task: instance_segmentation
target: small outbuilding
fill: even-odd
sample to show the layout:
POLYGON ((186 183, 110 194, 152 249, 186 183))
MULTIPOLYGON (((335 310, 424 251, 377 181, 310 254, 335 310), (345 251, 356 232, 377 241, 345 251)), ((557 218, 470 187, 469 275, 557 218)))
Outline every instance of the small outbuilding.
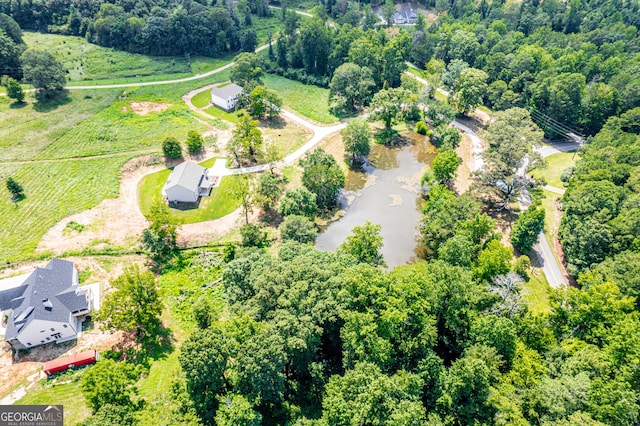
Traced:
POLYGON ((49 376, 59 372, 61 372, 71 368, 92 364, 99 360, 99 353, 94 350, 88 350, 80 353, 59 358, 44 363, 44 372, 49 376))
POLYGON ((201 196, 209 196, 213 183, 207 169, 191 161, 187 161, 175 167, 169 177, 162 191, 163 195, 169 202, 174 204, 183 203, 197 203, 201 196))
POLYGON ((226 111, 231 111, 235 109, 237 100, 243 90, 242 86, 232 83, 228 83, 230 84, 215 86, 211 91, 211 103, 226 111))

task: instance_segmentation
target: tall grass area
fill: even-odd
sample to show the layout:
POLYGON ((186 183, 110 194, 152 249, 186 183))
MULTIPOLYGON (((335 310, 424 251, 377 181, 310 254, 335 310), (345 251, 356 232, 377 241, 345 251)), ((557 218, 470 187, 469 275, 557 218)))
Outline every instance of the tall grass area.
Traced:
POLYGON ((64 425, 74 426, 91 415, 91 410, 87 405, 84 395, 81 388, 81 380, 83 376, 90 367, 68 371, 52 379, 46 379, 42 380, 29 390, 26 395, 16 403, 20 405, 64 405, 64 425))
POLYGON ((265 85, 269 88, 277 92, 283 100, 285 108, 290 108, 311 119, 319 123, 328 124, 336 123, 340 119, 329 112, 329 90, 318 86, 308 85, 276 75, 270 74, 266 74, 263 78, 265 85))
POLYGON ((16 109, 5 96, 0 99, 0 248, 0 263, 32 257, 39 241, 49 228, 65 217, 93 207, 105 199, 117 197, 119 185, 119 170, 124 163, 142 151, 160 150, 162 140, 169 135, 184 141, 189 130, 205 131, 206 127, 188 110, 181 100, 182 94, 204 85, 228 80, 227 71, 200 80, 175 84, 128 89, 128 98, 118 99, 121 90, 101 90, 71 91, 54 101, 44 103, 34 102, 32 95, 28 96, 26 105, 16 109), (142 101, 172 104, 170 108, 162 112, 141 116, 130 112, 129 103, 142 101), (23 186, 26 198, 17 204, 12 203, 4 182, 10 175, 23 186), (76 158, 96 155, 107 155, 97 158, 76 158))

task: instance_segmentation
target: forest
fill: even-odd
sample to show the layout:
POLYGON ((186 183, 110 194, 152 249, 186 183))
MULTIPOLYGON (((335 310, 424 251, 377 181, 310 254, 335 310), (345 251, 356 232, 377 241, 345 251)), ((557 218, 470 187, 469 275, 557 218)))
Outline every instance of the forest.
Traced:
MULTIPOLYGON (((458 133, 440 129, 438 144, 442 167, 426 178, 420 236, 425 248, 423 259, 388 271, 379 252, 382 242, 375 224, 361 226, 334 252, 322 252, 311 246, 317 232, 311 220, 321 208, 332 207, 345 178, 333 157, 317 150, 301 161, 303 187, 285 193, 278 207, 269 199, 269 207, 284 217, 275 245, 253 224, 241 229, 242 243, 217 247, 208 263, 198 253, 180 252, 175 247, 175 224, 153 220, 142 241, 157 274, 131 269, 111 283, 115 291, 106 299, 99 318, 110 329, 126 330, 139 345, 110 353, 81 380, 93 414, 84 425, 157 424, 160 413, 164 424, 269 425, 275 424, 312 425, 634 425, 640 423, 640 141, 640 11, 637 1, 524 1, 516 3, 435 0, 424 4, 440 15, 432 24, 421 18, 415 26, 392 34, 371 20, 371 3, 327 2, 316 5, 315 18, 306 19, 282 11, 285 29, 264 59, 244 54, 232 72, 232 78, 241 79, 240 66, 259 79, 261 69, 330 88, 333 110, 354 114, 374 104, 376 117, 384 117, 385 107, 417 93, 401 76, 409 60, 425 71, 434 84, 452 90, 455 109, 461 114, 483 103, 493 110, 495 121, 487 130, 487 168, 472 191, 459 196, 447 185, 459 162, 445 156, 460 142, 458 133), (536 206, 520 214, 509 245, 504 244, 492 211, 509 208, 518 190, 533 183, 516 175, 517 165, 544 135, 551 138, 575 131, 589 136, 576 167, 562 174, 569 186, 561 201, 563 215, 559 236, 576 286, 551 291, 549 310, 533 310, 522 300, 531 269, 525 253, 532 243, 525 232, 541 223, 536 206), (151 417, 148 402, 136 395, 136 382, 148 372, 152 349, 162 342, 162 298, 189 332, 178 353, 179 369, 170 373, 171 395, 151 417), (480 98, 469 104, 462 82, 480 89, 480 98), (328 192, 317 184, 329 175, 333 185, 328 192)), ((0 9, 0 55, 9 72, 18 70, 22 47, 20 28, 80 35, 103 46, 155 55, 218 54, 256 48, 250 17, 268 15, 267 3, 242 1, 235 6, 205 2, 106 2, 1 0, 0 9)), ((425 121, 441 129, 456 113, 451 106, 429 100, 425 121)), ((264 173, 265 199, 281 184, 271 173, 264 173)), ((397 103, 384 120, 389 128, 400 113, 397 103)))

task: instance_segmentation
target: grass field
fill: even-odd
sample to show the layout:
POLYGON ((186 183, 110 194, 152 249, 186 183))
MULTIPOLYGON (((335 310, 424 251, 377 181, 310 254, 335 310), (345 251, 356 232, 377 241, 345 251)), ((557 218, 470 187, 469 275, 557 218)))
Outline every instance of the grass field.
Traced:
POLYGON ((55 102, 43 104, 35 102, 30 95, 22 108, 12 107, 7 97, 0 98, 0 181, 12 176, 23 186, 26 198, 16 205, 12 203, 4 184, 0 186, 0 263, 31 257, 40 239, 49 228, 65 217, 95 206, 104 199, 116 197, 118 193, 118 171, 123 164, 141 151, 160 150, 161 141, 170 134, 184 140, 189 130, 203 131, 207 128, 193 116, 180 97, 189 91, 204 85, 228 80, 228 71, 200 80, 161 86, 148 86, 129 90, 128 99, 118 100, 119 90, 100 90, 72 91, 55 102), (141 116, 130 112, 129 103, 142 101, 172 104, 170 108, 162 112, 141 116), (98 158, 69 158, 106 155, 98 158))
POLYGON ((574 166, 579 156, 571 152, 566 153, 558 153, 545 158, 545 162, 547 163, 547 167, 543 169, 536 169, 532 171, 533 176, 536 178, 544 177, 548 185, 563 189, 564 185, 560 178, 561 173, 568 167, 574 166))
MULTIPOLYGON (((228 189, 232 183, 236 176, 227 176, 222 179, 219 186, 212 189, 210 196, 206 197, 202 197, 198 208, 187 209, 183 210, 174 208, 170 209, 173 221, 177 224, 183 224, 194 223, 217 219, 226 215, 232 212, 240 206, 240 201, 232 197, 228 189)), ((151 206, 155 203, 162 202, 162 196, 161 191, 171 171, 167 169, 146 176, 140 181, 138 190, 140 207, 145 216, 149 214, 151 206)), ((212 159, 199 164, 205 167, 211 167, 216 159, 212 159)))
POLYGON ((284 106, 290 108, 311 119, 317 122, 325 124, 331 124, 339 121, 339 118, 329 112, 329 106, 328 102, 329 90, 312 85, 308 85, 276 75, 270 74, 266 74, 263 79, 266 86, 271 89, 276 91, 283 100, 284 106))
POLYGON ((522 299, 532 313, 548 313, 551 309, 549 299, 549 292, 550 288, 542 270, 538 268, 534 268, 530 274, 530 281, 523 283, 522 299))
POLYGON ((80 384, 81 379, 88 368, 84 368, 73 371, 70 371, 50 380, 45 379, 34 385, 23 398, 16 403, 22 405, 28 405, 32 404, 43 405, 56 405, 60 404, 64 406, 64 425, 74 426, 91 415, 91 409, 87 406, 86 401, 81 389, 80 384))
POLYGON ((311 135, 309 131, 302 127, 296 124, 287 123, 286 127, 280 127, 281 120, 274 123, 264 122, 261 123, 261 129, 264 135, 265 141, 275 141, 281 155, 285 156, 299 148, 309 139, 311 135))

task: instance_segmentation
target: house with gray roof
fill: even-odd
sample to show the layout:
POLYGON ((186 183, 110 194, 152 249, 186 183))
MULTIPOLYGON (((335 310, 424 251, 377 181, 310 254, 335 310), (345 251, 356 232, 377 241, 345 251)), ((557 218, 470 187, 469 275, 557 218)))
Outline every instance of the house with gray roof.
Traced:
POLYGON ((213 184, 213 180, 209 175, 207 169, 191 161, 186 161, 175 167, 169 177, 162 191, 163 196, 171 203, 175 204, 182 203, 197 203, 200 197, 209 195, 213 184))
POLYGON ((211 91, 211 103, 226 111, 231 111, 235 109, 237 100, 243 90, 242 86, 232 83, 228 83, 230 84, 221 85, 214 87, 211 91))
POLYGON ((4 340, 15 349, 25 349, 52 342, 60 343, 77 338, 78 334, 81 330, 82 323, 91 309, 91 298, 88 290, 79 287, 77 270, 72 262, 53 258, 44 268, 36 268, 25 280, 22 284, 10 288, 0 289, 0 311, 4 311, 7 320, 4 340))

